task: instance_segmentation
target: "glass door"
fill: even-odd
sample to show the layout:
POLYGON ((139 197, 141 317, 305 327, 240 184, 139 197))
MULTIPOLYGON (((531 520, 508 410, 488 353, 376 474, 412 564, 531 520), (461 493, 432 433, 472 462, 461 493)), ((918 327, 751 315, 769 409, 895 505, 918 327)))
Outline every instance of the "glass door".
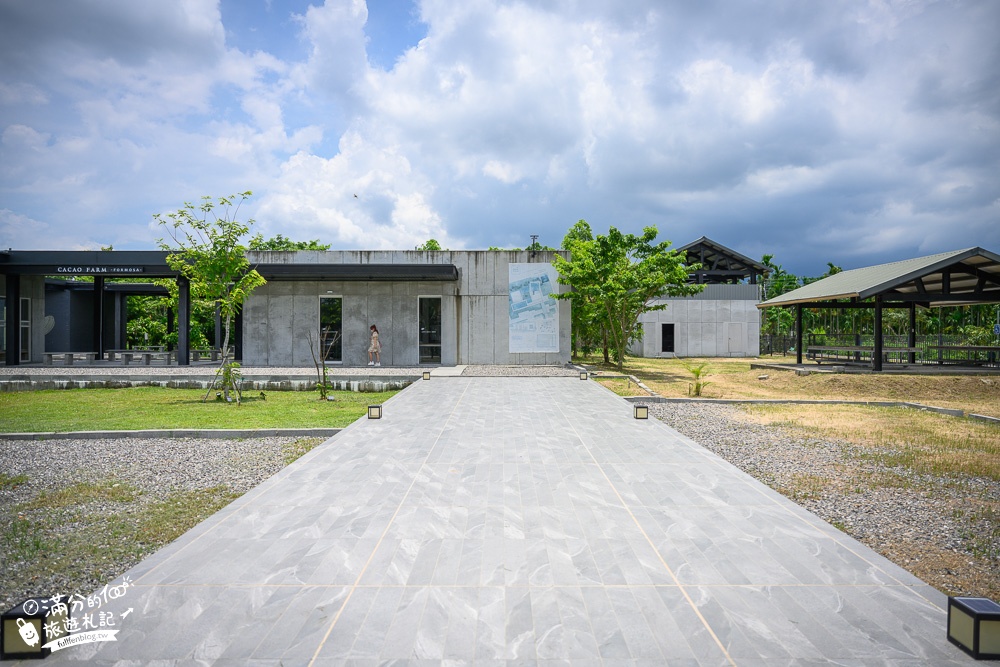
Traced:
POLYGON ((419 363, 441 363, 441 297, 419 297, 419 363))
POLYGON ((322 356, 327 361, 342 362, 342 297, 320 297, 319 320, 319 344, 322 356))

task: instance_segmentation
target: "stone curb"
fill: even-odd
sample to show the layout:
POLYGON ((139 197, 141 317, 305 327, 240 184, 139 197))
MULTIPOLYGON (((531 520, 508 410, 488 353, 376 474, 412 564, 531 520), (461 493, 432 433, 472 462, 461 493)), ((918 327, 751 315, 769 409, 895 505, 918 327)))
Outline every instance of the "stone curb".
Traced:
POLYGON ((0 433, 0 439, 11 440, 90 439, 139 438, 191 438, 210 439, 280 437, 331 437, 343 430, 339 428, 274 428, 272 429, 173 429, 151 430, 99 431, 17 433, 0 433))
POLYGON ((966 417, 992 423, 1000 424, 1000 419, 983 415, 967 413, 959 409, 952 409, 909 402, 889 401, 858 401, 836 400, 802 399, 716 399, 694 398, 671 398, 656 396, 631 396, 622 398, 633 403, 687 403, 732 404, 815 405, 855 405, 871 407, 902 407, 932 412, 957 417, 966 417))

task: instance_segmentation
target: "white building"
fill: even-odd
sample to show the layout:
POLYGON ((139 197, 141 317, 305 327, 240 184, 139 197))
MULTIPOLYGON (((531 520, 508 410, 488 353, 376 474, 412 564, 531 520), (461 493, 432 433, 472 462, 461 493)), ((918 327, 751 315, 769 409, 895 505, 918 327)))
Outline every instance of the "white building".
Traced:
POLYGON ((705 289, 695 296, 658 299, 656 304, 666 304, 666 309, 644 313, 640 318, 644 335, 629 348, 633 355, 645 357, 752 357, 759 356, 760 312, 755 305, 761 301, 761 278, 766 271, 763 265, 703 236, 697 241, 677 249, 686 253, 689 267, 700 263, 701 269, 691 272, 691 282, 705 285, 705 289))

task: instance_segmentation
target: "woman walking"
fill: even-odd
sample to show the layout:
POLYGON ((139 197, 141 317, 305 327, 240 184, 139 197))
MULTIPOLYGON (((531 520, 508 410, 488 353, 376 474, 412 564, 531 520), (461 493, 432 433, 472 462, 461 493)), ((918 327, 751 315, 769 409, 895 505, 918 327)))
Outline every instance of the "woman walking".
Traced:
POLYGON ((370 335, 371 333, 370 345, 368 349, 369 362, 368 363, 369 366, 381 366, 380 361, 380 355, 381 345, 379 341, 379 333, 375 324, 370 325, 370 335))

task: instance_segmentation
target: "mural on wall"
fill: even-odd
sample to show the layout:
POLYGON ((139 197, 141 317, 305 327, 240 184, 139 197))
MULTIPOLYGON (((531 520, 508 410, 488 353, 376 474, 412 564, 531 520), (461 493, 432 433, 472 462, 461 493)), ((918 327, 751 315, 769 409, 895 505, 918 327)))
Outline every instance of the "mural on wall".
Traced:
POLYGON ((553 265, 540 263, 510 263, 509 268, 509 353, 559 353, 559 324, 558 301, 549 295, 557 292, 557 274, 553 265))

